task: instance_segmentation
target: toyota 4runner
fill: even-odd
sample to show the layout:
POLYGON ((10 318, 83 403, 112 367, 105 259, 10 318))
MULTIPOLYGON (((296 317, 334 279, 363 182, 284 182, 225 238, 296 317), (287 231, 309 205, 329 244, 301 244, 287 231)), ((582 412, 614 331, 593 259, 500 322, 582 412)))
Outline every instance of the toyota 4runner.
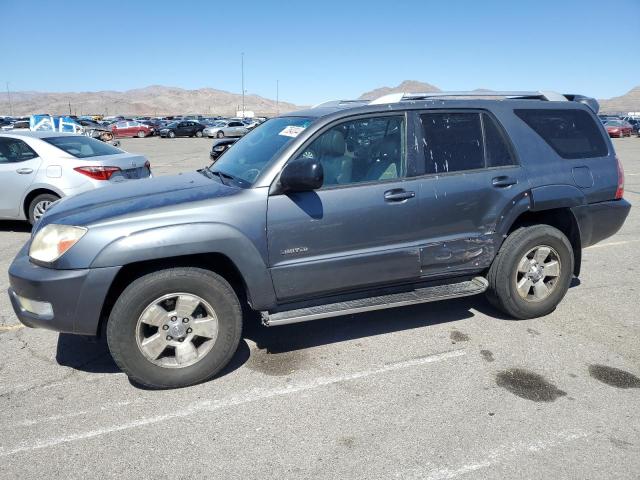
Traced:
POLYGON ((500 310, 519 320, 552 313, 580 271, 582 249, 613 235, 622 226, 631 206, 623 197, 623 172, 607 134, 596 116, 597 102, 584 96, 534 92, 458 93, 394 94, 372 101, 336 101, 269 120, 242 138, 210 167, 195 172, 125 184, 62 199, 49 208, 10 267, 10 297, 17 316, 25 325, 84 335, 105 333, 114 360, 136 383, 157 388, 188 386, 211 378, 230 361, 240 342, 245 307, 260 312, 264 325, 271 326, 482 293, 500 310))

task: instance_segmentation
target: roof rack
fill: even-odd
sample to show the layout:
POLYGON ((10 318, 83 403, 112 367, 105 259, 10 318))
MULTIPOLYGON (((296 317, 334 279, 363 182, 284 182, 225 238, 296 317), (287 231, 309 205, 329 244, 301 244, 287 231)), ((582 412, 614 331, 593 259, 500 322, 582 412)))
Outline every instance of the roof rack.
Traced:
POLYGON ((551 91, 448 91, 441 92, 415 93, 405 93, 403 92, 388 94, 371 101, 369 104, 374 105, 379 104, 398 103, 404 101, 422 100, 435 98, 456 97, 493 97, 511 99, 527 99, 547 101, 575 101, 587 105, 594 113, 598 113, 599 107, 597 100, 593 98, 575 94, 562 94, 551 91))
POLYGON ((362 99, 353 99, 351 100, 333 100, 320 103, 312 106, 312 109, 318 108, 335 107, 342 107, 364 105, 368 105, 370 102, 370 100, 362 99))

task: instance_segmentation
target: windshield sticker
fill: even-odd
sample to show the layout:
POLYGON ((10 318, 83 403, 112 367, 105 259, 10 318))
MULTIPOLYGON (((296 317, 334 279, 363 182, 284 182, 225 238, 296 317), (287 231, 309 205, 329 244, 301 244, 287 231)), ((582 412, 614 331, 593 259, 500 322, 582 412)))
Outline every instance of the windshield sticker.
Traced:
POLYGON ((295 126, 286 126, 279 134, 279 135, 284 136, 286 136, 294 138, 298 136, 301 132, 305 130, 305 127, 295 126))

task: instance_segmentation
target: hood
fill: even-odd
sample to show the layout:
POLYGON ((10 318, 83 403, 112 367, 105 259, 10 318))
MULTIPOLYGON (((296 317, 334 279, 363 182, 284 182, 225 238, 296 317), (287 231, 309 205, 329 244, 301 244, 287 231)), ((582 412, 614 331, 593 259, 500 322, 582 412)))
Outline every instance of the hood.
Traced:
POLYGON ((62 199, 53 204, 37 224, 35 231, 50 223, 54 223, 81 226, 87 226, 105 220, 129 214, 176 205, 232 195, 241 192, 240 187, 226 186, 197 172, 130 181, 101 188, 62 199))

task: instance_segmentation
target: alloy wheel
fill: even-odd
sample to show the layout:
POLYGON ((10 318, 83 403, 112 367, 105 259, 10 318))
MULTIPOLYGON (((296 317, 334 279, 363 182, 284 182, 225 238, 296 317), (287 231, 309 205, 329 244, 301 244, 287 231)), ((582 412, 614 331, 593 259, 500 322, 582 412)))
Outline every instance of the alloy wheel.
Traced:
POLYGON ((47 209, 53 202, 48 200, 44 200, 39 202, 35 205, 33 212, 33 217, 36 221, 40 219, 44 214, 47 209))
POLYGON ((138 319, 136 327, 136 338, 138 347, 143 356, 153 364, 167 368, 182 368, 195 364, 207 355, 214 345, 218 334, 218 320, 215 312, 211 305, 197 295, 186 293, 173 293, 161 297, 155 300, 146 307, 138 319))
POLYGON ((561 264, 559 255, 553 248, 545 245, 540 245, 528 251, 522 258, 518 264, 516 275, 516 288, 519 295, 525 300, 535 302, 544 300, 549 297, 556 287, 561 273, 561 264))

